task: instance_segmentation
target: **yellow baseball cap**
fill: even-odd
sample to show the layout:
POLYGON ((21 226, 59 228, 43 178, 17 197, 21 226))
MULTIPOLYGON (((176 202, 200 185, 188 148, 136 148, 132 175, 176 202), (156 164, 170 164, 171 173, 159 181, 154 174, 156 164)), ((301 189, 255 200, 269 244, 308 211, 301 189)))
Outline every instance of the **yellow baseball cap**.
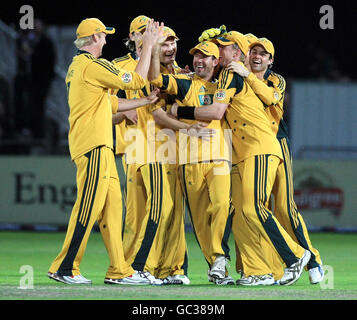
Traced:
POLYGON ((248 33, 244 35, 246 38, 249 44, 253 43, 251 42, 256 42, 258 40, 258 36, 257 38, 254 34, 250 33, 248 33))
MULTIPOLYGON (((175 32, 170 28, 166 26, 164 26, 163 31, 164 36, 166 36, 166 39, 170 37, 172 37, 176 39, 174 40, 179 40, 179 38, 177 37, 175 32)), ((138 47, 141 47, 143 43, 142 40, 140 40, 138 45, 140 46, 138 47)))
POLYGON ((264 49, 274 57, 275 51, 274 47, 272 42, 266 38, 260 38, 256 41, 251 43, 249 47, 250 49, 257 45, 261 45, 264 49))
POLYGON ((219 59, 219 49, 217 45, 210 41, 205 41, 201 42, 193 48, 189 50, 189 52, 192 56, 198 50, 202 52, 204 54, 208 56, 213 56, 218 59, 219 59))
POLYGON ((249 50, 249 45, 248 41, 245 36, 241 33, 236 31, 231 31, 216 39, 214 40, 216 41, 220 44, 225 46, 230 45, 236 43, 244 54, 247 55, 247 54, 249 50))
POLYGON ((179 40, 179 39, 173 29, 169 28, 171 27, 164 26, 163 29, 163 33, 165 37, 166 35, 166 38, 173 37, 177 40, 179 40))
POLYGON ((140 15, 133 19, 130 25, 130 33, 137 32, 141 32, 145 30, 148 22, 150 19, 150 18, 144 15, 140 15))
POLYGON ((76 33, 77 39, 84 37, 90 36, 97 33, 103 32, 107 34, 112 34, 115 32, 115 28, 111 27, 106 27, 99 19, 95 18, 89 18, 82 20, 80 24, 78 25, 76 33))

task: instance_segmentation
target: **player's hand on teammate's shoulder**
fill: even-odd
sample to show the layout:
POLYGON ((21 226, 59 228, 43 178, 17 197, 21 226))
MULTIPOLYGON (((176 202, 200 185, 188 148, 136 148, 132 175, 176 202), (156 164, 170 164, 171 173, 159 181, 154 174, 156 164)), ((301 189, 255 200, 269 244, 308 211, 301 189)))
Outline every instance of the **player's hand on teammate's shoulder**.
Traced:
POLYGON ((232 71, 238 74, 243 77, 248 77, 250 73, 250 72, 246 67, 241 64, 234 61, 232 61, 232 62, 228 64, 227 69, 232 71))

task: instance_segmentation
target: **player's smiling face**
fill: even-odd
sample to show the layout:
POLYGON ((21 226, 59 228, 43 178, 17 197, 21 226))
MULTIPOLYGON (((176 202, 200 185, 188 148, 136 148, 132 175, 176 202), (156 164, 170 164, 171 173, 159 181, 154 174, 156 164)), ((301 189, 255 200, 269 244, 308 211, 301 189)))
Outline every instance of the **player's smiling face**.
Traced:
POLYGON ((260 45, 256 45, 250 50, 249 59, 249 63, 251 67, 252 70, 257 72, 262 71, 267 69, 269 65, 274 61, 270 58, 270 54, 261 46, 260 45))
POLYGON ((210 80, 212 76, 213 71, 214 67, 218 64, 218 60, 213 58, 212 56, 208 56, 197 50, 194 54, 193 61, 193 67, 196 74, 198 76, 206 80, 210 80))
POLYGON ((176 57, 177 47, 176 40, 172 38, 168 38, 162 45, 161 47, 160 58, 160 62, 165 65, 170 64, 174 62, 176 57))

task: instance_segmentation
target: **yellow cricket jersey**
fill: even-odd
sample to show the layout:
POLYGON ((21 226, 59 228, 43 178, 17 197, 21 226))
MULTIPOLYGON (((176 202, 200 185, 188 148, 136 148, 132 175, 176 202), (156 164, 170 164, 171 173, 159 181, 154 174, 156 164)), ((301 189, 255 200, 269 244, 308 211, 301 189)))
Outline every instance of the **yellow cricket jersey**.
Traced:
MULTIPOLYGON (((120 124, 115 125, 115 154, 124 154, 126 146, 129 144, 129 141, 124 141, 125 133, 129 128, 136 129, 136 124, 131 123, 128 119, 124 119, 120 124)), ((130 71, 134 71, 138 63, 138 61, 135 53, 131 52, 124 56, 119 58, 114 59, 112 62, 116 67, 126 70, 130 71)), ((137 99, 145 96, 141 91, 143 90, 122 90, 112 90, 111 93, 113 95, 117 95, 117 97, 127 99, 137 99)), ((114 98, 113 104, 118 103, 114 98)), ((141 108, 138 108, 137 110, 137 111, 141 108)))
POLYGON ((230 128, 232 129, 232 144, 235 156, 232 163, 238 163, 252 156, 266 154, 271 154, 282 158, 281 148, 274 132, 272 126, 265 109, 264 105, 254 92, 250 85, 245 82, 241 76, 226 69, 222 69, 219 78, 217 91, 215 92, 213 100, 218 103, 229 104, 225 116, 230 128))
MULTIPOLYGON (((213 96, 217 89, 217 82, 209 82, 195 75, 192 77, 184 74, 178 75, 170 75, 160 74, 160 76, 151 83, 170 94, 176 96, 176 100, 180 106, 191 107, 199 107, 211 104, 213 100, 213 96)), ((230 155, 229 142, 222 127, 220 120, 213 120, 208 123, 207 128, 212 128, 216 130, 214 136, 206 142, 200 138, 179 134, 179 146, 178 150, 179 164, 192 163, 215 160, 230 160, 230 155)), ((179 119, 191 125, 197 122, 197 120, 179 119)))
POLYGON ((269 69, 268 68, 264 75, 262 80, 258 79, 252 72, 245 80, 251 87, 258 97, 259 97, 266 107, 266 111, 271 122, 273 130, 279 139, 284 138, 288 138, 288 131, 287 126, 283 118, 284 111, 283 106, 286 84, 285 79, 280 75, 276 73, 269 69))
MULTIPOLYGON (((128 123, 128 121, 124 121, 120 124, 116 126, 116 154, 124 153, 127 152, 127 163, 135 163, 140 165, 161 160, 157 151, 169 139, 166 137, 161 137, 160 132, 163 128, 155 123, 152 112, 163 105, 162 101, 159 103, 142 106, 136 109, 138 118, 137 125, 128 123), (127 129, 133 129, 129 133, 127 129)), ((129 99, 138 99, 149 95, 153 88, 148 81, 145 86, 139 90, 123 90, 113 91, 112 94, 117 94, 117 97, 129 99)), ((135 70, 138 63, 135 53, 130 53, 125 56, 113 60, 113 63, 123 69, 130 70, 135 70)), ((174 61, 174 72, 178 72, 182 69, 174 61)), ((162 64, 160 71, 165 73, 169 72, 162 64)))
POLYGON ((104 59, 97 59, 90 53, 84 51, 80 51, 73 59, 66 76, 65 80, 68 92, 69 114, 69 147, 72 160, 73 160, 98 146, 104 145, 113 148, 112 125, 112 106, 110 96, 108 92, 109 88, 116 89, 137 89, 143 87, 146 82, 139 74, 116 68, 113 64, 104 59))

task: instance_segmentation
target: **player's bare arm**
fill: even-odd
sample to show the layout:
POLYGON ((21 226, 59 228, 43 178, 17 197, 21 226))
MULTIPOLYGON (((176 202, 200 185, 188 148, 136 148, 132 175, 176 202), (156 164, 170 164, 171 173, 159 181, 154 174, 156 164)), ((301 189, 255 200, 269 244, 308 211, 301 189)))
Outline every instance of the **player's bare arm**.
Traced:
POLYGON ((153 111, 152 113, 154 117, 155 122, 160 125, 160 126, 178 131, 182 129, 186 129, 189 135, 198 136, 204 138, 211 137, 215 133, 215 129, 206 128, 207 123, 197 122, 191 125, 176 119, 167 114, 163 109, 160 108, 153 111))
POLYGON ((121 112, 130 110, 135 109, 142 106, 147 105, 154 103, 159 99, 160 95, 160 91, 159 89, 155 89, 147 96, 137 99, 118 99, 118 112, 121 112))
POLYGON ((146 30, 143 35, 142 39, 143 45, 141 53, 139 62, 135 70, 138 73, 145 79, 147 79, 149 68, 150 66, 152 50, 156 43, 160 38, 162 34, 162 29, 164 25, 163 23, 159 24, 160 23, 153 20, 150 20, 147 25, 146 30))
POLYGON ((164 43, 167 37, 163 35, 163 27, 159 27, 161 28, 158 31, 158 38, 155 44, 152 48, 151 59, 151 61, 148 74, 148 80, 151 81, 155 80, 159 75, 160 73, 160 53, 162 44, 164 43))
MULTIPOLYGON (((228 104, 224 104, 215 102, 212 104, 197 108, 194 108, 193 115, 193 119, 202 121, 221 120, 223 117, 228 106, 228 104)), ((184 115, 180 115, 181 111, 184 111, 186 107, 181 107, 176 103, 174 103, 170 111, 171 115, 172 115, 177 118, 186 118, 186 116, 184 115)))

